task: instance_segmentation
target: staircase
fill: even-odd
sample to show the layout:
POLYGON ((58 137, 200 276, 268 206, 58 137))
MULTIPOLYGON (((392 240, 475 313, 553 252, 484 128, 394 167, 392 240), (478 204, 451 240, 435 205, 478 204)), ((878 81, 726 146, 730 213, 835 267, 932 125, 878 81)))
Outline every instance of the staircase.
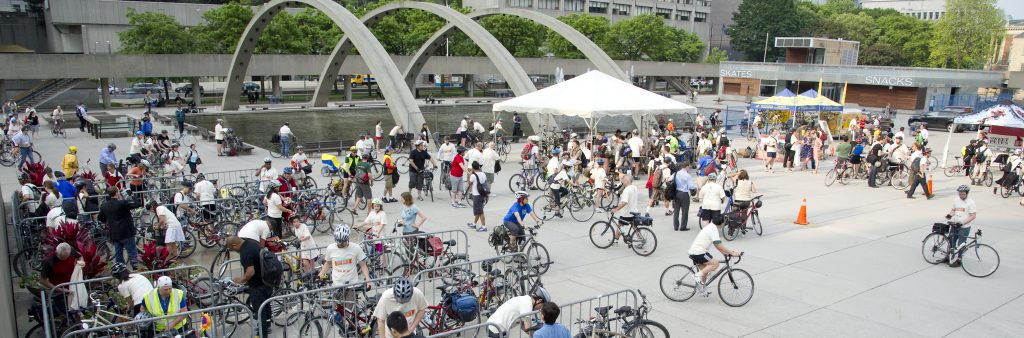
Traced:
POLYGON ((35 87, 25 91, 14 97, 14 100, 21 106, 29 105, 37 107, 75 87, 87 79, 50 79, 35 87))
POLYGON ((666 80, 667 84, 680 93, 680 94, 687 95, 697 90, 690 85, 688 81, 684 81, 680 79, 682 78, 676 77, 662 77, 666 80))

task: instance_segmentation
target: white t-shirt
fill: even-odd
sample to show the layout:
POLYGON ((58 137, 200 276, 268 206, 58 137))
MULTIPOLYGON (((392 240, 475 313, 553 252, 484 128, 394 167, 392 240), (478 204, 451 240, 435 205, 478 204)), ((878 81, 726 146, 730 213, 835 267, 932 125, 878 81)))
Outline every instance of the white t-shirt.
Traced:
POLYGON ((283 203, 281 196, 277 193, 272 193, 268 199, 267 197, 265 201, 267 208, 267 216, 274 218, 280 218, 283 216, 283 212, 280 208, 283 203))
POLYGON ((60 224, 64 222, 71 223, 77 223, 77 221, 66 217, 62 208, 58 207, 50 209, 46 216, 46 224, 48 228, 53 229, 57 228, 60 224))
POLYGON ((950 220, 958 223, 963 224, 971 213, 977 213, 976 205, 973 199, 969 198, 965 200, 960 199, 958 195, 957 197, 954 197, 953 211, 952 216, 950 220))
POLYGON ((597 166, 591 169, 590 176, 593 180, 595 189, 606 189, 607 183, 607 176, 604 168, 600 166, 597 166))
POLYGON ((765 138, 766 152, 777 152, 778 140, 778 139, 773 136, 768 136, 770 137, 765 138))
POLYGON ((477 191, 477 186, 478 182, 486 182, 486 175, 481 172, 476 172, 471 174, 469 179, 473 182, 467 181, 469 188, 469 192, 472 196, 476 196, 481 194, 477 191))
POLYGON ((284 125, 279 129, 279 133, 282 137, 286 136, 290 136, 292 133, 292 132, 289 127, 290 126, 284 125))
POLYGON ((177 217, 186 217, 186 212, 184 206, 188 206, 183 203, 188 203, 193 202, 193 197, 191 193, 187 195, 180 191, 174 194, 173 201, 177 208, 177 217))
POLYGON ((548 161, 546 165, 546 170, 549 176, 550 175, 556 174, 561 164, 560 161, 558 157, 551 157, 548 161))
POLYGON ((570 180, 568 175, 565 170, 559 170, 556 175, 555 173, 555 178, 551 181, 550 186, 551 189, 556 190, 561 188, 562 186, 561 182, 570 180))
POLYGON ((467 168, 471 168, 473 162, 477 162, 484 166, 484 158, 483 153, 475 148, 466 151, 464 157, 467 164, 467 168))
POLYGON ((499 159, 499 154, 495 150, 490 148, 486 148, 483 152, 483 159, 482 166, 481 170, 485 173, 491 174, 495 173, 495 164, 499 159))
POLYGON ((530 295, 513 297, 499 306, 489 318, 488 317, 487 323, 495 324, 504 330, 508 330, 515 320, 525 314, 533 311, 533 300, 530 295))
POLYGON ((642 152, 643 145, 643 141, 639 136, 634 136, 627 141, 631 150, 631 157, 640 157, 642 152))
POLYGON ((266 221, 260 220, 252 220, 244 225, 238 232, 237 236, 241 238, 246 238, 254 240, 260 243, 262 243, 265 239, 270 237, 271 233, 269 225, 266 221))
POLYGON ((927 129, 926 128, 922 128, 920 129, 920 133, 921 137, 925 140, 928 140, 929 136, 929 133, 927 129))
POLYGON ((473 128, 475 132, 480 133, 486 132, 486 130, 484 126, 478 122, 475 122, 474 120, 473 128))
POLYGON ((161 205, 156 207, 156 213, 157 217, 161 217, 161 216, 165 218, 165 223, 168 229, 173 228, 180 228, 181 225, 176 215, 170 211, 170 209, 165 206, 161 205))
POLYGON ((396 126, 392 128, 389 133, 389 136, 397 136, 401 128, 400 126, 396 126))
POLYGON ((21 202, 25 204, 26 208, 30 211, 35 211, 38 207, 38 199, 36 193, 38 192, 34 189, 34 185, 27 184, 21 186, 20 189, 21 198, 22 198, 21 202), (26 200, 26 195, 28 197, 26 200))
POLYGON ((383 129, 381 125, 377 124, 375 127, 375 137, 382 137, 383 133, 383 129))
POLYGON ((353 243, 349 243, 347 247, 343 248, 339 248, 336 244, 327 246, 325 253, 325 259, 332 263, 332 273, 331 277, 334 286, 339 286, 359 281, 358 268, 358 264, 366 259, 366 255, 359 244, 353 243))
POLYGON ((226 131, 224 127, 220 124, 218 122, 215 127, 215 140, 224 140, 226 135, 226 131))
POLYGON ((43 201, 47 206, 48 208, 52 209, 61 207, 62 203, 61 198, 58 198, 56 194, 42 192, 44 193, 41 193, 46 195, 45 199, 43 201))
POLYGON ((722 201, 726 196, 724 189, 716 182, 710 181, 701 188, 700 196, 701 200, 701 207, 706 210, 721 210, 723 202, 722 201))
POLYGON ((132 139, 129 151, 129 154, 137 154, 141 153, 142 150, 145 145, 145 141, 144 139, 140 139, 137 137, 132 139))
POLYGON ((620 201, 623 201, 627 203, 625 211, 629 213, 639 213, 638 192, 638 188, 633 185, 629 185, 623 189, 620 195, 620 201))
POLYGON ((213 203, 211 202, 206 202, 216 199, 216 189, 211 181, 203 180, 204 181, 197 182, 194 186, 194 190, 199 196, 200 201, 206 203, 200 203, 205 205, 213 203))
POLYGON ((302 169, 300 168, 306 164, 304 162, 308 161, 308 156, 304 153, 296 153, 292 156, 291 160, 298 168, 296 169, 302 169))
POLYGON ((308 236, 309 238, 305 240, 301 240, 300 245, 300 249, 303 250, 312 249, 317 247, 315 240, 312 236, 308 226, 300 223, 299 227, 296 229, 294 229, 294 234, 297 239, 300 239, 308 236))
POLYGON ((379 237, 384 226, 388 223, 386 214, 383 210, 379 212, 370 212, 364 220, 364 222, 368 223, 371 227, 370 232, 379 237))
POLYGON ((154 288, 152 282, 144 276, 137 274, 130 274, 128 279, 119 284, 117 287, 118 292, 122 297, 131 299, 133 305, 142 304, 147 294, 149 294, 154 288))
POLYGON ((703 227, 698 233, 693 242, 688 252, 689 255, 702 255, 707 253, 713 243, 714 244, 721 243, 721 240, 718 227, 712 224, 710 224, 703 227))
POLYGON ((267 181, 274 180, 279 176, 278 171, 274 168, 260 168, 259 171, 260 187, 259 185, 260 190, 265 192, 267 188, 267 181))
MULTIPOLYGON (((427 306, 427 302, 422 292, 419 288, 413 287, 413 297, 406 303, 400 303, 395 299, 393 289, 384 290, 373 312, 373 318, 380 320, 386 320, 388 316, 391 312, 398 311, 402 313, 406 319, 407 323, 412 326, 417 314, 426 310, 427 306)), ((385 338, 400 338, 391 335, 390 330, 385 331, 385 338)))
POLYGON ((439 146, 438 152, 438 156, 440 160, 445 161, 449 161, 447 162, 453 161, 456 151, 456 146, 452 143, 445 143, 439 146))

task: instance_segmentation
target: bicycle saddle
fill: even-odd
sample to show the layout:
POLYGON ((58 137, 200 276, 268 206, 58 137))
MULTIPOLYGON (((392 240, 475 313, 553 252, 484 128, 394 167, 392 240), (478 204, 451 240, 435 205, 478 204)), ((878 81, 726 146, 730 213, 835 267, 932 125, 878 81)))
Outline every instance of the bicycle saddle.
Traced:
POLYGON ((629 306, 622 306, 613 312, 617 315, 631 314, 633 313, 633 309, 629 306))
POLYGON ((454 254, 453 257, 453 259, 468 259, 468 254, 454 254))
POLYGON ((598 307, 593 309, 600 314, 602 316, 607 316, 608 312, 612 307, 613 306, 604 306, 602 307, 598 307))
POLYGON ((457 242, 455 241, 457 240, 449 240, 442 243, 442 244, 446 246, 455 246, 457 242))

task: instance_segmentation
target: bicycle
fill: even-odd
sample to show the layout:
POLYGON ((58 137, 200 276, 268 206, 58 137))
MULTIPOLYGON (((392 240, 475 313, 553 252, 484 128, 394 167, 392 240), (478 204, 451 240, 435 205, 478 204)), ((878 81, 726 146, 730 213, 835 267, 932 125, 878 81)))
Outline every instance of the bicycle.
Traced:
POLYGON ((511 192, 531 190, 547 190, 548 186, 548 182, 543 177, 543 172, 538 168, 525 168, 520 171, 522 172, 512 175, 509 180, 509 187, 511 192))
POLYGON ((722 237, 731 242, 740 235, 745 235, 748 230, 752 230, 760 237, 763 233, 763 229, 761 221, 759 217, 758 209, 762 206, 761 197, 764 195, 759 195, 750 199, 748 207, 734 210, 736 213, 735 218, 731 216, 726 217, 726 226, 722 230, 722 237), (747 226, 749 221, 750 227, 747 226))
POLYGON ((575 336, 580 338, 587 337, 599 337, 604 338, 617 336, 634 337, 670 337, 668 330, 664 325, 652 320, 648 319, 648 315, 654 308, 642 291, 638 289, 637 292, 641 299, 641 304, 636 308, 626 305, 614 310, 615 317, 609 317, 608 312, 612 310, 613 306, 605 306, 594 308, 598 315, 586 321, 577 320, 576 324, 580 324, 580 333, 575 336), (625 334, 611 331, 612 323, 619 323, 618 328, 625 334))
POLYGON ((1017 192, 1020 196, 1024 196, 1024 179, 1018 176, 1016 182, 1013 184, 1008 184, 1004 183, 999 185, 1000 191, 1000 195, 1004 198, 1009 198, 1013 192, 1017 192))
MULTIPOLYGON (((8 167, 14 166, 17 163, 22 159, 22 155, 19 147, 11 145, 13 146, 7 148, 0 152, 0 165, 8 167)), ((42 157, 40 153, 34 149, 31 150, 30 158, 25 161, 27 163, 31 162, 34 163, 41 161, 42 157)))
POLYGON ((732 307, 740 307, 749 302, 753 295, 754 289, 754 283, 750 274, 744 270, 732 267, 741 261, 743 252, 739 256, 735 256, 736 262, 730 262, 734 256, 726 255, 724 260, 720 260, 724 267, 717 270, 714 274, 709 276, 707 283, 702 283, 699 268, 681 264, 672 265, 665 269, 661 275, 660 282, 661 289, 666 298, 678 302, 686 301, 694 296, 698 291, 705 297, 710 296, 710 291, 707 291, 707 286, 719 279, 718 288, 719 295, 723 302, 732 307), (728 298, 726 291, 730 291, 728 298))
MULTIPOLYGON (((549 253, 545 246, 536 241, 537 231, 544 223, 540 223, 532 227, 525 227, 525 238, 517 238, 517 243, 509 245, 507 236, 499 236, 498 232, 494 232, 489 239, 489 243, 494 249, 498 256, 517 253, 524 253, 527 260, 524 265, 534 271, 539 275, 545 274, 553 263, 550 258, 549 253)), ((505 263, 511 263, 510 260, 505 263)))
MULTIPOLYGON (((596 211, 594 203, 592 189, 587 189, 579 185, 567 186, 569 193, 561 198, 562 204, 557 205, 553 196, 546 194, 537 197, 533 202, 533 206, 543 220, 548 220, 553 219, 557 215, 561 216, 561 211, 567 208, 573 219, 579 222, 587 222, 593 217, 596 211)), ((550 192, 553 194, 558 192, 550 192)))
POLYGON ((63 119, 54 119, 54 121, 52 125, 51 132, 54 136, 54 137, 67 138, 66 131, 65 133, 63 119))
MULTIPOLYGON (((107 310, 107 308, 111 308, 117 311, 117 306, 113 299, 108 298, 105 302, 100 300, 98 296, 99 291, 94 291, 88 295, 90 304, 86 309, 77 310, 73 310, 68 313, 69 317, 80 318, 78 322, 65 329, 61 337, 71 336, 77 331, 103 326, 107 326, 117 322, 132 321, 134 318, 107 310), (89 317, 84 315, 89 313, 89 317)), ((90 332, 86 337, 118 337, 133 336, 135 332, 125 331, 121 328, 113 328, 108 331, 100 332, 90 332)))
POLYGON ((431 202, 434 202, 434 196, 433 192, 434 190, 433 186, 434 174, 431 170, 425 170, 420 172, 420 176, 422 180, 422 188, 421 193, 429 195, 431 202))
POLYGON ((980 243, 982 232, 979 228, 973 237, 966 236, 963 243, 954 249, 952 243, 954 233, 960 229, 963 225, 953 222, 946 223, 935 223, 930 234, 926 236, 922 242, 922 253, 925 261, 931 264, 937 264, 945 261, 952 267, 954 258, 959 258, 961 267, 969 275, 980 278, 986 277, 994 273, 999 267, 1000 259, 996 250, 989 245, 980 243))
POLYGON ((441 297, 439 303, 435 305, 428 305, 426 309, 426 314, 421 321, 416 330, 418 334, 427 334, 431 335, 438 334, 454 330, 462 327, 466 324, 459 317, 447 304, 451 302, 451 298, 462 293, 470 290, 460 290, 447 285, 442 285, 435 288, 441 292, 441 297))
POLYGON ((628 220, 616 216, 610 212, 608 221, 598 221, 592 224, 589 233, 590 240, 597 247, 601 249, 606 249, 619 240, 619 237, 637 254, 645 257, 653 254, 657 247, 657 238, 654 232, 649 227, 653 220, 647 216, 642 216, 638 213, 631 213, 633 220, 628 220), (629 225, 628 229, 624 234, 615 227, 621 228, 621 225, 629 225), (613 221, 618 223, 618 225, 612 225, 613 221), (621 235, 615 236, 620 233, 621 235))
MULTIPOLYGON (((468 255, 464 254, 455 254, 450 251, 451 247, 456 245, 455 239, 442 242, 443 248, 439 254, 435 254, 427 251, 418 249, 414 251, 412 257, 407 262, 397 266, 391 271, 390 276, 399 276, 412 277, 421 271, 441 267, 453 265, 464 265, 469 262, 468 255)), ((428 278, 434 278, 441 277, 444 285, 451 285, 470 280, 472 274, 467 268, 452 268, 433 271, 426 276, 428 278)))
POLYGON ((947 166, 942 172, 948 177, 952 177, 961 174, 969 174, 971 171, 972 165, 970 164, 963 163, 960 156, 955 156, 952 165, 947 166))
MULTIPOLYGON (((345 337, 370 337, 375 334, 377 320, 373 316, 373 312, 376 302, 366 296, 366 290, 363 286, 350 289, 356 293, 356 299, 352 301, 341 301, 331 297, 318 296, 313 302, 318 305, 313 306, 314 311, 305 311, 296 313, 291 316, 301 316, 305 319, 298 332, 298 337, 321 337, 336 336, 331 330, 336 330, 338 336, 345 337), (346 303, 352 306, 345 307, 346 303)), ((350 290, 337 290, 341 293, 350 290)))
POLYGON ((830 186, 838 180, 840 184, 845 185, 850 183, 854 175, 852 172, 853 166, 849 160, 843 161, 843 164, 838 164, 838 157, 835 162, 837 165, 828 171, 825 176, 825 185, 830 186))

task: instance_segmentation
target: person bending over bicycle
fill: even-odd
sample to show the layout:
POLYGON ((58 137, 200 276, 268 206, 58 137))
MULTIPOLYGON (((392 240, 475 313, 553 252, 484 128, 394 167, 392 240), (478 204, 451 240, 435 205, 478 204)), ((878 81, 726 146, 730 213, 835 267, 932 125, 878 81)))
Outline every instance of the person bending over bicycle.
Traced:
POLYGON ((525 191, 515 191, 516 200, 512 205, 503 220, 503 225, 508 231, 509 240, 507 244, 511 252, 518 252, 517 242, 517 238, 525 236, 524 219, 528 213, 534 219, 538 227, 543 225, 542 220, 537 216, 532 207, 528 202, 530 194, 525 191))
POLYGON ((111 269, 111 275, 118 281, 117 290, 121 296, 131 301, 132 311, 131 315, 136 315, 144 310, 144 301, 147 295, 154 289, 153 284, 147 277, 139 274, 130 274, 126 265, 122 263, 116 263, 111 269))
MULTIPOLYGON (((499 338, 508 337, 507 332, 510 330, 516 319, 528 313, 541 310, 544 304, 552 300, 550 293, 543 287, 538 284, 531 291, 529 295, 513 297, 508 300, 497 308, 492 315, 488 318, 487 323, 493 324, 503 330, 503 333, 495 332, 493 326, 488 328, 488 336, 491 338, 499 338)), ((536 331, 540 327, 528 327, 528 321, 521 321, 523 331, 530 332, 536 331)))
POLYGON ((712 245, 721 253, 728 256, 738 256, 743 253, 729 249, 723 245, 720 235, 720 231, 726 220, 720 215, 713 218, 712 222, 715 226, 706 226, 698 233, 691 246, 688 253, 695 267, 700 268, 700 283, 704 285, 710 273, 716 271, 720 264, 710 253, 709 250, 712 245))
POLYGON ((379 338, 402 338, 394 336, 391 330, 385 329, 388 316, 393 312, 398 311, 404 315, 409 327, 417 328, 426 313, 427 305, 426 300, 422 292, 417 288, 405 277, 399 277, 392 288, 383 292, 380 297, 377 304, 374 309, 373 316, 377 321, 378 335, 379 338))
MULTIPOLYGON (((957 250, 965 243, 967 237, 970 233, 970 228, 969 224, 976 219, 977 208, 974 200, 967 197, 970 191, 970 187, 966 185, 961 185, 957 188, 958 198, 954 198, 953 207, 945 217, 950 221, 953 228, 953 232, 951 240, 957 250)), ((951 264, 958 267, 960 259, 959 255, 954 255, 951 264)))

